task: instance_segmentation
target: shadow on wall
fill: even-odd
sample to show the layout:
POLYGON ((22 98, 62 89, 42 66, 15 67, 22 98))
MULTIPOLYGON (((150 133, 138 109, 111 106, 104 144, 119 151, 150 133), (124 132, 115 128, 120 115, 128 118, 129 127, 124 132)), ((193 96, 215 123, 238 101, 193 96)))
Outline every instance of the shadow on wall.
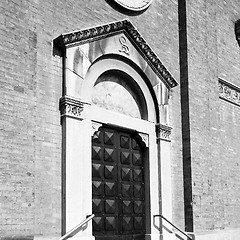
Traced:
POLYGON ((176 237, 173 239, 186 240, 195 240, 195 238, 194 234, 190 233, 186 233, 180 229, 164 217, 161 215, 154 215, 153 224, 155 228, 159 231, 161 235, 173 235, 170 237, 176 237))

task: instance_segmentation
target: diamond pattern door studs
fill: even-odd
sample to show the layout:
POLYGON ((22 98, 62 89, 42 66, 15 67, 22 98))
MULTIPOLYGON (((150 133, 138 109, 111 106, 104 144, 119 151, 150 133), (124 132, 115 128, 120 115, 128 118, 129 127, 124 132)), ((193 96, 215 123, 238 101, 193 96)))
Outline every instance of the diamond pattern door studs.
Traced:
POLYGON ((116 177, 115 170, 116 170, 114 166, 107 166, 107 164, 104 168, 104 177, 107 179, 114 179, 116 177))
POLYGON ((132 176, 132 172, 130 168, 122 168, 121 175, 121 180, 124 181, 131 181, 132 176))
POLYGON ((116 158, 115 154, 116 156, 116 151, 114 149, 106 148, 104 150, 104 160, 107 162, 114 162, 114 159, 116 158))
POLYGON ((133 212, 132 205, 132 201, 126 200, 127 201, 122 201, 122 213, 125 214, 131 214, 133 212))
POLYGON ((93 203, 93 209, 95 213, 101 213, 103 210, 103 201, 100 199, 94 199, 92 205, 93 203))
POLYGON ((122 164, 124 164, 129 165, 131 160, 131 156, 130 152, 126 152, 122 151, 124 152, 120 152, 120 159, 122 164))
POLYGON ((92 181, 92 185, 93 193, 94 191, 96 196, 101 196, 101 195, 103 191, 103 182, 99 181, 92 181))
POLYGON ((111 182, 106 182, 105 185, 105 191, 104 192, 106 196, 110 196, 114 197, 116 194, 115 188, 116 184, 111 182))
POLYGON ((116 230, 116 218, 114 217, 106 217, 105 222, 105 227, 106 231, 113 232, 117 231, 116 230))
POLYGON ((92 159, 97 160, 101 160, 102 158, 102 151, 101 147, 95 146, 93 146, 92 149, 92 159))
POLYGON ((142 170, 140 169, 134 169, 133 172, 133 177, 134 181, 142 181, 143 173, 142 175, 142 170))
POLYGON ((142 213, 143 211, 143 202, 141 201, 134 201, 134 213, 139 214, 137 213, 142 213))
POLYGON ((114 132, 106 131, 104 133, 104 144, 112 146, 114 145, 114 132))
POLYGON ((133 164, 135 165, 142 166, 142 156, 138 153, 133 153, 133 157, 132 155, 133 159, 133 164))
POLYGON ((105 203, 105 213, 108 214, 109 213, 110 214, 114 214, 116 210, 116 204, 115 200, 106 200, 105 203))
POLYGON ((95 232, 101 232, 103 228, 104 219, 101 217, 94 217, 93 222, 93 228, 95 232))
POLYGON ((143 186, 140 184, 134 184, 134 187, 133 194, 135 198, 141 198, 143 190, 143 186))
POLYGON ((123 184, 121 185, 121 189, 122 191, 121 190, 122 197, 132 197, 132 185, 128 184, 123 184))
POLYGON ((137 230, 141 230, 143 227, 143 218, 141 217, 135 217, 134 220, 134 229, 137 230))
POLYGON ((137 140, 127 133, 123 133, 115 130, 102 127, 98 134, 94 136, 92 143, 92 209, 95 216, 93 220, 93 234, 97 240, 144 240, 145 232, 145 200, 144 167, 144 161, 142 151, 137 140))
POLYGON ((133 218, 131 217, 123 217, 122 220, 122 231, 124 232, 128 232, 132 233, 133 225, 133 218))
POLYGON ((101 178, 103 175, 103 166, 100 164, 92 164, 92 176, 96 178, 101 178))
POLYGON ((128 149, 130 145, 130 141, 129 137, 123 136, 121 136, 120 139, 120 146, 123 148, 128 149))

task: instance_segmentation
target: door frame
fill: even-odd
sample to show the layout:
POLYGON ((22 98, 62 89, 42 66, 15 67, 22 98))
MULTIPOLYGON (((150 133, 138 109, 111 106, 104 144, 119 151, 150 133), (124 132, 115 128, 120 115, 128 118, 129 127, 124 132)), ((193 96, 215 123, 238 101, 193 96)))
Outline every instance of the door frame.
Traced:
MULTIPOLYGON (((101 124, 112 125, 135 131, 141 136, 143 141, 145 141, 148 148, 149 160, 149 197, 147 209, 151 209, 146 214, 146 232, 145 239, 159 239, 160 232, 153 221, 153 215, 161 212, 161 174, 160 155, 159 150, 160 146, 156 132, 156 125, 159 119, 159 114, 156 96, 145 75, 138 71, 131 65, 125 62, 123 58, 116 58, 112 55, 107 58, 102 58, 92 64, 86 73, 84 81, 79 82, 80 86, 72 84, 70 76, 67 79, 67 90, 72 89, 75 97, 68 100, 67 95, 63 99, 62 107, 64 106, 63 116, 69 116, 62 119, 63 123, 63 131, 65 134, 63 137, 63 162, 65 163, 63 176, 65 176, 63 190, 63 219, 66 219, 63 233, 69 230, 85 219, 87 215, 92 214, 92 206, 91 147, 92 142, 91 137, 101 124), (92 104, 92 92, 95 84, 99 76, 109 70, 119 70, 129 75, 141 90, 146 101, 146 106, 148 119, 146 120, 135 118, 98 107, 92 104)), ((79 238, 94 239, 92 232, 92 224, 91 221, 83 232, 78 234, 79 238)))
MULTIPOLYGON (((91 181, 87 183, 91 172, 91 135, 98 123, 109 123, 112 118, 104 119, 92 111, 91 93, 96 80, 100 74, 108 70, 120 70, 130 75, 136 81, 145 96, 148 113, 148 121, 145 121, 146 125, 136 119, 125 118, 121 122, 116 116, 114 124, 138 131, 142 134, 143 138, 148 135, 149 148, 150 202, 151 211, 149 218, 150 234, 146 236, 153 239, 159 239, 159 229, 155 228, 151 220, 153 214, 160 214, 161 204, 171 218, 171 177, 169 136, 171 132, 160 124, 169 124, 162 121, 168 113, 165 109, 168 103, 170 89, 178 85, 177 83, 135 27, 128 19, 110 23, 99 26, 60 35, 53 41, 54 52, 63 57, 63 84, 62 97, 60 101, 60 108, 63 138, 62 145, 62 234, 79 224, 91 211, 91 181), (160 145, 164 148, 166 143, 168 145, 165 150, 161 152, 160 145), (162 178, 161 169, 166 174, 167 178, 162 178), (161 199, 161 191, 163 196, 168 196, 167 200, 161 199), (160 164, 161 158, 165 159, 164 164, 160 164), (167 186, 165 190, 161 188, 161 180, 163 186, 167 186), (126 40, 124 45, 120 39, 126 40), (166 140, 167 135, 167 142, 159 143, 166 140), (128 50, 122 51, 123 47, 128 50), (155 126, 158 130, 156 135, 155 126)), ((73 238, 92 239, 90 222, 87 229, 73 238)))
POLYGON ((158 180, 160 175, 159 168, 160 170, 160 165, 158 155, 158 146, 157 142, 156 133, 155 123, 140 119, 133 118, 119 113, 114 112, 94 106, 91 106, 92 124, 93 130, 92 134, 99 129, 102 125, 106 126, 113 127, 129 131, 136 132, 142 139, 145 144, 148 156, 147 161, 147 171, 145 171, 145 181, 146 197, 145 201, 146 207, 146 232, 145 239, 153 239, 154 235, 159 237, 159 231, 155 228, 153 224, 152 217, 156 212, 160 212, 160 199, 159 197, 160 185, 158 180))

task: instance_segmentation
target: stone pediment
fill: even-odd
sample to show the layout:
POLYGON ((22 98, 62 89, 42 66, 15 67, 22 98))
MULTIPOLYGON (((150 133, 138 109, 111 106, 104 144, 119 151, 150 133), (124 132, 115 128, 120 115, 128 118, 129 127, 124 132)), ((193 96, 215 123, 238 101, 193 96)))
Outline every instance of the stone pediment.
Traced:
MULTIPOLYGON (((167 88, 171 88, 177 86, 177 82, 175 80, 157 56, 140 34, 134 26, 129 20, 122 20, 124 21, 115 22, 83 30, 62 34, 54 40, 54 46, 64 52, 68 49, 79 47, 81 52, 86 56, 88 66, 90 66, 98 57, 109 54, 116 54, 121 55, 130 60, 140 68, 144 72, 151 82, 153 87, 157 85, 160 79, 165 84, 167 88)), ((84 70, 79 75, 84 79, 84 70)))

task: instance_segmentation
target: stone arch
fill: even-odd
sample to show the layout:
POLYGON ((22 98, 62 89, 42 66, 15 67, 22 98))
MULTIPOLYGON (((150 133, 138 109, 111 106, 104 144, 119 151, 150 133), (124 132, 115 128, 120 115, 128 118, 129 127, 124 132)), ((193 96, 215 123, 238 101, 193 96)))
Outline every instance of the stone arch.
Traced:
POLYGON ((100 75, 94 85, 92 95, 92 104, 102 107, 106 109, 114 111, 136 118, 147 120, 148 118, 148 114, 146 102, 145 98, 142 91, 139 87, 137 83, 127 74, 119 70, 108 70, 100 75))
POLYGON ((94 62, 89 68, 85 76, 85 78, 82 84, 81 98, 84 102, 91 104, 92 91, 99 77, 103 74, 107 72, 118 72, 124 74, 130 80, 129 85, 130 89, 138 100, 138 105, 142 105, 140 111, 143 115, 142 119, 144 119, 153 122, 157 122, 159 118, 158 113, 158 106, 156 97, 153 89, 143 72, 138 69, 137 71, 128 61, 123 61, 124 58, 115 57, 109 56, 111 57, 106 57, 101 58, 94 62))

